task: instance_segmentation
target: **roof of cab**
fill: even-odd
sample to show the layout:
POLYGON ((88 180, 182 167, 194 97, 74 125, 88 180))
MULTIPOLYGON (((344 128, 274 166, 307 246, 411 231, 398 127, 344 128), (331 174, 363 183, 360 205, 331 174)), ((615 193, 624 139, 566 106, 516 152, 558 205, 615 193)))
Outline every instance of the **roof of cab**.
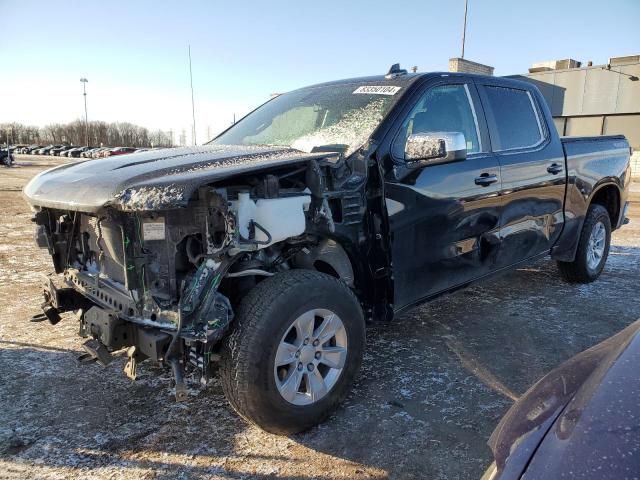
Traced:
POLYGON ((468 78, 478 80, 489 80, 493 83, 521 88, 531 90, 531 83, 516 79, 507 77, 498 77, 467 73, 453 72, 439 72, 407 73, 391 76, 379 75, 349 78, 325 82, 307 86, 301 88, 313 88, 329 86, 346 85, 350 84, 355 85, 363 85, 367 84, 374 85, 393 85, 406 87, 414 83, 418 80, 428 77, 441 77, 468 78))
POLYGON ((388 78, 384 75, 380 75, 350 78, 331 81, 321 83, 308 86, 303 88, 311 88, 350 84, 362 84, 385 85, 407 86, 413 83, 418 79, 426 75, 422 73, 408 73, 388 78))

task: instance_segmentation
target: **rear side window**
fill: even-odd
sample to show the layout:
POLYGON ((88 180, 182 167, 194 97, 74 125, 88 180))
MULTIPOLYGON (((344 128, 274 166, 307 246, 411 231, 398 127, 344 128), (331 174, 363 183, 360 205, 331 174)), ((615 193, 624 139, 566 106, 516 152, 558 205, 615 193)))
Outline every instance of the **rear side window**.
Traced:
POLYGON ((536 145, 542 141, 543 135, 541 125, 533 99, 528 91, 504 87, 484 86, 484 90, 488 104, 485 109, 492 142, 493 150, 498 151, 531 147, 536 145))

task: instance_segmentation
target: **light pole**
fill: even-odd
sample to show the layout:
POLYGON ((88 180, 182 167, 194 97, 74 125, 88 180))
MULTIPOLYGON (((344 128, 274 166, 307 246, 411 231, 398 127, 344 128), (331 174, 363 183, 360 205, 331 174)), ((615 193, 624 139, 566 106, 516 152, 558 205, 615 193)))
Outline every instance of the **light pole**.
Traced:
POLYGON ((88 124, 87 103, 86 84, 89 81, 85 78, 81 78, 80 81, 83 85, 84 106, 85 110, 85 137, 86 141, 84 145, 89 146, 89 129, 88 124))
POLYGON ((465 59, 464 58, 465 42, 466 31, 467 21, 467 16, 468 0, 465 0, 464 21, 462 37, 462 45, 461 58, 465 59))

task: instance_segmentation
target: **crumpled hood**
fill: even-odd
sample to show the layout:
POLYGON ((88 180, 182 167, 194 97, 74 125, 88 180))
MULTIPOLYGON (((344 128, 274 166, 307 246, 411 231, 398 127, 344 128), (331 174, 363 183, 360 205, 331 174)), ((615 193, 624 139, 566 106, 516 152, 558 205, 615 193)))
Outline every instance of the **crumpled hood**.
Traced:
POLYGON ((211 145, 206 146, 156 150, 62 165, 43 172, 33 178, 26 186, 23 192, 28 202, 34 206, 93 212, 109 206, 123 210, 159 210, 185 206, 198 186, 245 172, 327 157, 327 153, 305 153, 293 149, 278 147, 211 145))

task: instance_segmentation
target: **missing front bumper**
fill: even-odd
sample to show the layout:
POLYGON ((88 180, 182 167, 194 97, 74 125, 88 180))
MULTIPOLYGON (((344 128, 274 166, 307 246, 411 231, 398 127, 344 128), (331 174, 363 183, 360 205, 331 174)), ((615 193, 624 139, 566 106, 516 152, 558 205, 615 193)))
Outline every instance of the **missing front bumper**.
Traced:
MULTIPOLYGON (((98 341, 110 351, 114 351, 133 346, 146 358, 156 361, 162 361, 169 342, 171 338, 171 334, 153 326, 141 326, 122 317, 123 306, 117 305, 117 310, 104 307, 93 301, 75 288, 59 285, 59 277, 51 274, 43 278, 43 290, 44 302, 42 306, 44 314, 53 325, 59 322, 61 313, 78 310, 82 311, 80 318, 80 335, 84 337, 91 337, 98 341)), ((96 290, 94 294, 97 300, 108 302, 111 297, 107 297, 96 290)))
POLYGON ((58 277, 54 275, 47 275, 42 278, 43 295, 44 301, 41 305, 44 315, 53 326, 61 320, 60 314, 66 312, 89 308, 92 304, 88 299, 73 288, 59 285, 57 283, 58 277))

